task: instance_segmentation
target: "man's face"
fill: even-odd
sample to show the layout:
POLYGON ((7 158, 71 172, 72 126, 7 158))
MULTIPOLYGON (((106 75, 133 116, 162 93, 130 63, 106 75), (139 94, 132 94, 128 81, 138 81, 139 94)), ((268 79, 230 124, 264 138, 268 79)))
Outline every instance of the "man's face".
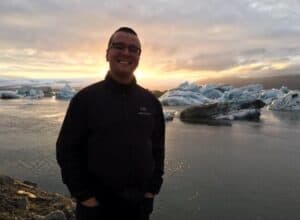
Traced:
POLYGON ((131 79, 133 73, 137 67, 139 62, 140 54, 140 43, 138 38, 134 35, 129 33, 122 32, 118 32, 113 35, 111 44, 106 53, 106 59, 109 63, 110 67, 110 72, 117 77, 123 79, 131 79))

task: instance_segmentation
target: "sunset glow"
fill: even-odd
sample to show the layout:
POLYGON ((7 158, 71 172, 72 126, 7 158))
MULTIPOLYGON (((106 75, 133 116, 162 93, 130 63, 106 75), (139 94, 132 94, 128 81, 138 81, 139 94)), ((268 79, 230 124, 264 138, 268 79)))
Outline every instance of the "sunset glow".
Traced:
POLYGON ((108 69, 105 59, 105 53, 109 37, 119 26, 130 26, 136 30, 142 43, 142 53, 139 67, 136 72, 137 79, 143 86, 153 89, 164 89, 173 87, 184 81, 195 81, 206 78, 218 78, 228 76, 234 76, 243 77, 300 74, 299 22, 293 22, 300 19, 300 4, 295 1, 286 1, 280 4, 272 1, 248 1, 247 5, 235 0, 229 4, 236 6, 235 10, 222 2, 192 1, 188 4, 179 1, 163 2, 158 0, 151 2, 122 1, 122 4, 115 4, 108 1, 88 1, 84 2, 67 0, 63 2, 46 0, 44 5, 35 0, 21 1, 0 1, 0 78, 67 79, 90 79, 96 81, 103 79, 108 69), (273 5, 266 11, 268 4, 273 5))

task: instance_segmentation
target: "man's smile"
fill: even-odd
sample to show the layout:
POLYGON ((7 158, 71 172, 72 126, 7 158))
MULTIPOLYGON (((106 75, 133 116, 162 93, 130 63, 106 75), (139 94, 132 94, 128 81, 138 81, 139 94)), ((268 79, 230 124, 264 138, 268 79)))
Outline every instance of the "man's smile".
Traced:
POLYGON ((132 64, 132 62, 128 60, 121 59, 117 59, 117 62, 121 64, 130 65, 132 64))

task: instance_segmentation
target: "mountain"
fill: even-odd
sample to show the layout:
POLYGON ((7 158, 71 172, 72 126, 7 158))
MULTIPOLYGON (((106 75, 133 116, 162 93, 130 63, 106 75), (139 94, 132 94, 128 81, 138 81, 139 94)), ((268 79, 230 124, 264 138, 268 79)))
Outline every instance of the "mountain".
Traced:
POLYGON ((278 88, 282 86, 286 86, 290 89, 295 89, 300 90, 300 75, 286 75, 286 76, 264 77, 243 78, 235 77, 228 77, 213 79, 215 78, 208 78, 200 80, 199 79, 196 83, 201 85, 202 84, 227 84, 232 85, 235 87, 239 87, 251 84, 262 84, 265 89, 278 88))

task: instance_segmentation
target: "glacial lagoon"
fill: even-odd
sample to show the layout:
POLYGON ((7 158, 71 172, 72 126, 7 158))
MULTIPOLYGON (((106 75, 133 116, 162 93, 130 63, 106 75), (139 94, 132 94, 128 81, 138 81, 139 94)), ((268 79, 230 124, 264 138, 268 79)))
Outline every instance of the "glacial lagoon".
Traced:
MULTIPOLYGON (((232 127, 221 127, 183 123, 177 118, 166 124, 166 157, 164 183, 160 194, 156 199, 152 220, 163 220, 167 219, 180 220, 275 220, 293 220, 300 219, 300 146, 299 142, 300 132, 300 112, 273 112, 263 108, 260 122, 234 121, 232 127)), ((60 172, 55 159, 55 142, 68 105, 68 101, 62 101, 49 98, 38 100, 23 99, 13 100, 0 100, 0 172, 8 175, 38 183, 39 186, 47 190, 68 194, 67 190, 61 182, 60 172)), ((167 107, 163 110, 176 111, 182 109, 177 107, 167 107)))

